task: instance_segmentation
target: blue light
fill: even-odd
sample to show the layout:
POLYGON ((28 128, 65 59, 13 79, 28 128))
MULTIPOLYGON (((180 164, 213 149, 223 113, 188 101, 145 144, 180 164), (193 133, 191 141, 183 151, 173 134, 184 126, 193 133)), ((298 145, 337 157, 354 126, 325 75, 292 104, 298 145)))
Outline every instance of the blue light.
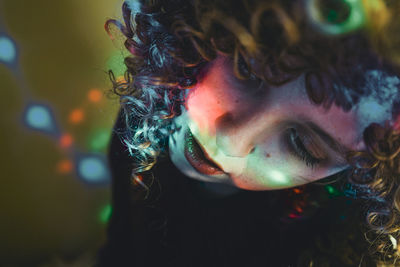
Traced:
POLYGON ((27 108, 27 110, 25 114, 25 120, 28 126, 34 129, 45 131, 51 131, 54 129, 54 125, 52 117, 49 108, 45 106, 41 105, 32 105, 27 108))
POLYGON ((14 42, 9 38, 4 36, 0 36, 0 61, 2 61, 8 64, 10 64, 15 61, 16 55, 16 48, 14 42))
POLYGON ((103 161, 100 157, 92 156, 86 156, 88 157, 84 157, 79 160, 77 168, 78 174, 84 181, 91 183, 96 183, 108 181, 109 175, 107 167, 104 160, 103 161))

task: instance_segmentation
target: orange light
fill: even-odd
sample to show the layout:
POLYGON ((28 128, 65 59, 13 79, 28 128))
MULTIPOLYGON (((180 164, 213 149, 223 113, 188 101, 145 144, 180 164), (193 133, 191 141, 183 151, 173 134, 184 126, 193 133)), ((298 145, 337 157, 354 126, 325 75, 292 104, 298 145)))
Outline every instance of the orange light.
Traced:
POLYGON ((88 92, 88 97, 89 101, 94 102, 92 103, 96 103, 100 102, 103 96, 102 92, 100 90, 96 89, 93 89, 88 92))
POLYGON ((60 146, 63 148, 67 148, 71 146, 73 142, 73 139, 71 135, 69 134, 66 134, 62 135, 59 141, 60 142, 60 146))
POLYGON ((133 185, 138 186, 136 185, 143 184, 143 179, 142 175, 138 174, 136 174, 133 178, 133 185))
POLYGON ((69 118, 70 122, 77 124, 78 123, 82 122, 84 118, 84 112, 80 109, 74 109, 70 114, 69 118))
POLYGON ((303 211, 303 210, 300 206, 296 206, 295 208, 298 213, 302 213, 303 211))
POLYGON ((118 76, 116 79, 117 82, 120 83, 126 82, 125 78, 123 77, 125 76, 118 76))
POLYGON ((57 171, 60 173, 65 174, 71 172, 73 168, 73 165, 71 161, 69 160, 61 160, 57 165, 57 171))
POLYGON ((294 193, 299 194, 301 193, 301 190, 297 188, 295 188, 293 189, 294 193))

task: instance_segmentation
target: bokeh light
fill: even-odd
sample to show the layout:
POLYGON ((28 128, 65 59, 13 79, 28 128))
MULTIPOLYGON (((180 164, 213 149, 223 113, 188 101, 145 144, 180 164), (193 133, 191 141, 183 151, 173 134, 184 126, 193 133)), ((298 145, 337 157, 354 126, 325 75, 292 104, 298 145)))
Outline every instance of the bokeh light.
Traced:
POLYGON ((330 185, 327 185, 326 187, 325 185, 325 189, 330 195, 337 196, 341 195, 340 191, 339 191, 334 187, 330 185))
POLYGON ((298 188, 294 188, 293 191, 295 194, 298 194, 303 193, 301 192, 303 191, 298 188))
POLYGON ((100 129, 93 134, 89 141, 89 146, 91 150, 95 152, 99 152, 107 148, 110 138, 111 135, 110 130, 106 129, 100 129))
POLYGON ((4 36, 0 36, 0 61, 1 61, 7 64, 10 64, 14 62, 16 58, 17 52, 15 44, 11 38, 4 36))
POLYGON ((25 111, 24 120, 27 126, 33 129, 46 132, 48 133, 52 133, 55 129, 55 123, 52 114, 50 110, 47 106, 39 104, 33 104, 28 106, 25 111))
POLYGON ((367 20, 366 17, 366 12, 362 2, 362 0, 308 0, 306 8, 309 16, 314 25, 316 25, 319 29, 327 34, 336 35, 345 34, 361 28, 366 25, 367 20))
POLYGON ((99 221, 104 224, 108 222, 112 214, 112 208, 111 204, 106 204, 101 210, 99 214, 99 221))
POLYGON ((82 109, 77 108, 77 109, 72 110, 69 116, 69 121, 74 124, 77 124, 83 121, 84 119, 84 113, 82 109))
POLYGON ((71 135, 69 134, 64 134, 60 137, 59 141, 60 145, 62 148, 66 148, 70 147, 73 143, 73 139, 71 135))
POLYGON ((108 182, 110 177, 108 169, 106 162, 104 158, 100 156, 91 155, 89 156, 81 157, 77 163, 77 170, 78 176, 86 182, 91 183, 101 183, 108 182))
POLYGON ((96 89, 93 89, 88 92, 88 98, 90 102, 97 103, 101 101, 103 96, 103 94, 100 90, 96 89))
POLYGON ((57 172, 61 174, 65 174, 70 173, 73 169, 73 164, 71 160, 61 160, 57 165, 57 172))

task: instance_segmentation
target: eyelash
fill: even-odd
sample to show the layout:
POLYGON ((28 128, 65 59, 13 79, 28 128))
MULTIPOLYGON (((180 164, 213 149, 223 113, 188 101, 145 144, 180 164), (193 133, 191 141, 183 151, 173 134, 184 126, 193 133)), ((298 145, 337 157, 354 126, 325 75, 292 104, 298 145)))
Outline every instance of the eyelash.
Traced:
POLYGON ((310 154, 306 148, 303 142, 294 128, 290 128, 288 132, 288 136, 289 152, 300 159, 305 162, 307 166, 313 169, 314 168, 321 162, 321 160, 316 158, 310 154))

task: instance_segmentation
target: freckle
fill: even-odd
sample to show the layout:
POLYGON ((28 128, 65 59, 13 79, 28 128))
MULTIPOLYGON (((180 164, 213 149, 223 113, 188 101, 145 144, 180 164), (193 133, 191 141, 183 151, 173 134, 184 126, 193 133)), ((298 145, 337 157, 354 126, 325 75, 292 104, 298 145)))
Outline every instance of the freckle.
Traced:
POLYGON ((266 155, 267 158, 270 158, 271 156, 268 152, 266 155))

